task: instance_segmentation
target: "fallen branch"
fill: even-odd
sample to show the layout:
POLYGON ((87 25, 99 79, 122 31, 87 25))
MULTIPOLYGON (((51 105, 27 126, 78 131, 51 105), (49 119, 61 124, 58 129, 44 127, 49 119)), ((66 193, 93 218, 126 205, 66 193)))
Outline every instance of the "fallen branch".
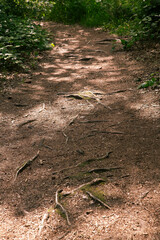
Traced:
POLYGON ((39 155, 39 150, 36 155, 31 159, 23 163, 23 165, 18 168, 16 172, 15 179, 16 181, 16 179, 19 174, 20 173, 30 165, 39 155))
POLYGON ((56 193, 55 201, 56 203, 56 208, 58 208, 58 207, 62 210, 65 215, 68 225, 72 225, 71 224, 69 220, 68 214, 64 207, 61 205, 58 199, 58 195, 61 191, 62 190, 57 190, 56 193))
POLYGON ((94 200, 98 202, 102 205, 109 209, 111 209, 110 206, 105 203, 98 198, 93 195, 93 194, 88 191, 85 192, 94 200))
POLYGON ((121 167, 114 167, 110 168, 96 168, 89 171, 86 173, 91 173, 95 172, 96 173, 100 173, 114 170, 121 169, 123 168, 121 167))

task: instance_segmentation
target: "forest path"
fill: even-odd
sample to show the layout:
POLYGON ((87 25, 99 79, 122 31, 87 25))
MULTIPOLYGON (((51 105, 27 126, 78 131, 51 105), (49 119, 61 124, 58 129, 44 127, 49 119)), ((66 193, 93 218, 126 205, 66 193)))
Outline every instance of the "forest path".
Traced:
POLYGON ((142 239, 156 240, 160 239, 160 173, 159 168, 160 144, 160 126, 159 91, 137 90, 136 78, 143 78, 150 70, 146 63, 139 62, 129 53, 123 51, 122 46, 118 42, 114 51, 112 50, 116 37, 97 29, 93 29, 50 23, 42 23, 42 25, 53 33, 55 46, 51 51, 43 53, 35 70, 30 74, 24 74, 20 84, 0 95, 0 124, 1 128, 0 143, 0 239, 59 240, 57 239, 71 240, 90 239, 94 240, 123 239, 142 239), (79 189, 69 196, 61 196, 60 200, 68 214, 72 226, 68 226, 66 220, 55 211, 55 195, 57 190, 70 191, 83 184, 101 177, 105 183, 87 187, 87 189, 109 205, 110 210, 96 202, 87 195, 85 189, 79 189), (29 166, 22 167, 28 160, 32 160, 29 166), (48 219, 44 217, 49 208, 48 219), (109 152, 108 157, 103 158, 109 152))

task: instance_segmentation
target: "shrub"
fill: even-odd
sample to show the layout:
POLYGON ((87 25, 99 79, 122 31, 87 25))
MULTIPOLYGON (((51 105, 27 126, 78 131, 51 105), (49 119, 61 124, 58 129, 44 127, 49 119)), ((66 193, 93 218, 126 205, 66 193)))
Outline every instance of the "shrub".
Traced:
POLYGON ((21 18, 13 15, 7 15, 6 12, 1 9, 0 12, 0 68, 7 68, 11 69, 11 68, 19 66, 20 67, 24 67, 25 60, 30 56, 31 52, 35 51, 41 51, 47 49, 48 49, 48 42, 49 38, 47 36, 46 31, 42 30, 40 26, 33 24, 30 20, 21 18))

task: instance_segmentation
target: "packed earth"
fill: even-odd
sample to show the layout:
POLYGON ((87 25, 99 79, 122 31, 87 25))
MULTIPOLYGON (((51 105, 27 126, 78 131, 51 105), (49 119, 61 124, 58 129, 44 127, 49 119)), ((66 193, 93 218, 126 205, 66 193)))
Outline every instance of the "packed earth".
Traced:
POLYGON ((137 89, 138 85, 149 78, 150 74, 159 71, 160 53, 160 44, 135 49, 131 51, 124 51, 119 38, 97 28, 91 29, 78 26, 63 25, 50 22, 41 22, 42 27, 46 28, 51 34, 53 38, 52 50, 44 53, 39 56, 32 72, 10 75, 7 82, 1 82, 0 95, 0 217, 0 240, 8 240, 85 240, 89 239, 94 240, 160 240, 160 115, 160 93, 159 88, 137 89))

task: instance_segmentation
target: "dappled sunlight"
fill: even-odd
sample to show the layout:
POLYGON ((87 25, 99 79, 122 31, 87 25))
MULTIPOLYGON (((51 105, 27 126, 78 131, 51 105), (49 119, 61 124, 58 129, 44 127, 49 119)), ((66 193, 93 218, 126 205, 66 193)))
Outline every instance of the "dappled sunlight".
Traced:
POLYGON ((155 93, 154 95, 149 93, 149 94, 146 99, 146 94, 144 90, 142 90, 142 92, 141 99, 136 100, 136 98, 134 103, 130 103, 130 105, 128 104, 130 108, 136 110, 137 112, 137 116, 139 116, 147 119, 149 118, 156 119, 160 119, 160 105, 158 100, 157 99, 157 94, 155 93))
POLYGON ((41 23, 45 26, 49 26, 55 34, 55 47, 39 61, 39 65, 28 78, 28 74, 17 88, 11 90, 10 95, 6 95, 1 103, 0 123, 2 127, 0 139, 1 146, 0 161, 0 181, 3 194, 0 198, 0 213, 2 224, 0 235, 9 238, 12 232, 12 239, 28 239, 32 240, 57 239, 63 237, 64 240, 87 239, 94 235, 94 239, 107 239, 109 233, 114 238, 132 239, 143 239, 158 234, 158 216, 155 211, 159 209, 158 197, 159 191, 159 171, 158 167, 159 147, 158 123, 159 119, 159 105, 156 93, 138 90, 134 77, 140 74, 144 67, 133 59, 130 62, 128 54, 122 51, 112 52, 112 44, 97 45, 97 41, 107 37, 107 33, 91 29, 83 29, 78 26, 66 26, 59 24, 41 23), (104 184, 97 186, 110 209, 106 209, 91 198, 80 189, 73 194, 67 195, 60 198, 68 213, 72 226, 67 226, 66 220, 55 209, 55 192, 59 189, 70 191, 96 178, 101 178, 105 180, 104 184), (16 176, 17 170, 30 159, 34 160, 16 176), (43 217, 52 207, 52 211, 43 223, 43 217), (108 157, 99 158, 109 152, 108 157), (37 235, 42 224, 41 234, 37 235), (89 96, 82 96, 85 91, 89 96), (39 156, 34 159, 36 152, 39 156))

